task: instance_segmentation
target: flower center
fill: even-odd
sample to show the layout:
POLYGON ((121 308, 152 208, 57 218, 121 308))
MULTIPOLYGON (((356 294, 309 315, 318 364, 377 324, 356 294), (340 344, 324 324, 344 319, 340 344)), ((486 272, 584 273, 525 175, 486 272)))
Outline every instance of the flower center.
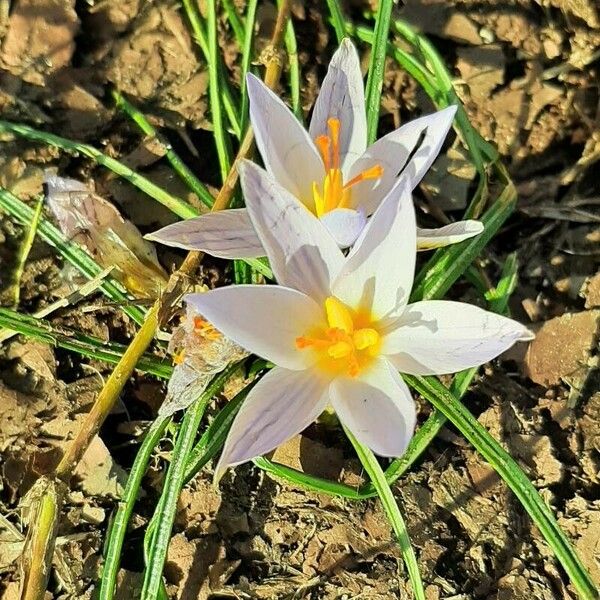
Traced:
POLYGON ((320 187, 317 182, 313 182, 313 198, 315 205, 316 216, 320 217, 324 214, 337 208, 351 208, 351 187, 363 180, 380 178, 383 172, 383 167, 378 164, 363 171, 349 181, 344 183, 343 176, 340 166, 340 156, 339 137, 341 125, 338 118, 330 118, 327 122, 330 135, 322 135, 317 137, 315 142, 325 165, 325 177, 320 187))
POLYGON ((299 350, 310 349, 316 353, 318 358, 317 365, 326 372, 337 375, 345 374, 355 378, 379 353, 381 345, 379 332, 373 327, 369 314, 353 311, 338 299, 332 296, 325 300, 325 311, 327 319, 327 327, 317 326, 305 335, 296 339, 296 346, 299 350))

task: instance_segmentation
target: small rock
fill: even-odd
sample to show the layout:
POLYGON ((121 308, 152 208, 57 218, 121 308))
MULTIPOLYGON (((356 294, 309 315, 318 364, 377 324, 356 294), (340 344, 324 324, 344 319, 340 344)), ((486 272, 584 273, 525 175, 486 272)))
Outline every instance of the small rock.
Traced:
POLYGON ((105 510, 100 507, 94 507, 87 504, 83 506, 81 513, 81 518, 85 521, 91 524, 98 525, 104 521, 105 517, 105 510))

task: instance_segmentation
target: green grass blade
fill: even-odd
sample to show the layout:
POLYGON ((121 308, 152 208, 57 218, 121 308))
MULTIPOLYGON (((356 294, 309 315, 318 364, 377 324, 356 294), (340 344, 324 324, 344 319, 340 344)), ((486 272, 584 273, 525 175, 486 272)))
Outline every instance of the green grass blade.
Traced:
MULTIPOLYGON (((47 321, 0 307, 0 327, 15 331, 29 338, 33 339, 77 353, 81 355, 113 364, 117 364, 128 346, 112 342, 107 342, 79 332, 69 331, 58 331, 47 321)), ((172 373, 173 368, 170 363, 161 360, 150 355, 144 355, 135 367, 142 372, 154 375, 162 379, 169 379, 172 373)))
POLYGON ((25 125, 0 120, 0 133, 11 133, 35 141, 51 145, 72 153, 85 155, 114 172, 151 197, 168 208, 180 217, 185 219, 199 215, 198 210, 184 200, 170 194, 144 177, 117 160, 104 154, 92 146, 57 136, 53 134, 40 131, 25 125))
POLYGON ((145 115, 132 104, 117 90, 113 88, 112 95, 116 106, 132 119, 145 134, 159 141, 165 151, 165 156, 175 171, 192 192, 196 194, 201 201, 210 209, 215 200, 206 187, 187 166, 173 149, 170 143, 164 139, 160 135, 145 117, 145 115))
POLYGON ((196 402, 189 407, 186 412, 178 433, 155 520, 156 526, 149 549, 149 559, 145 570, 142 594, 143 600, 157 600, 161 591, 162 573, 177 508, 177 500, 183 485, 188 456, 193 446, 199 425, 208 404, 212 398, 222 387, 226 381, 240 365, 236 364, 226 369, 215 377, 196 402))
MULTIPOLYGON (((227 116, 230 127, 236 137, 241 140, 241 127, 237 112, 238 103, 235 98, 228 81, 220 55, 219 54, 217 63, 221 78, 219 91, 224 109, 227 116)), ((204 28, 202 17, 199 11, 198 5, 196 0, 181 0, 192 30, 193 37, 200 49, 206 62, 209 63, 211 59, 207 34, 204 28)))
MULTIPOLYGON (((340 44, 343 39, 347 34, 347 27, 346 22, 340 2, 337 0, 326 0, 330 15, 332 24, 336 34, 337 43, 340 44)), ((371 39, 368 43, 372 43, 371 39)), ((352 27, 351 23, 349 27, 352 27)))
POLYGON ((402 514, 380 465, 372 451, 358 442, 358 441, 348 429, 344 428, 345 432, 355 449, 362 465, 372 481, 391 525, 396 536, 401 550, 403 559, 406 565, 414 595, 417 600, 425 600, 425 593, 417 561, 402 514))
POLYGON ((516 253, 511 253, 506 259, 502 271, 500 280, 498 284, 493 290, 489 290, 485 295, 490 305, 490 310, 502 314, 508 314, 508 302, 511 295, 516 287, 517 281, 518 264, 516 253))
POLYGON ((232 423, 238 411, 246 397, 257 381, 256 380, 237 393, 235 397, 231 399, 217 415, 189 454, 184 477, 184 483, 189 482, 219 451, 223 445, 232 423))
MULTIPOLYGON (((88 279, 92 279, 101 274, 103 270, 85 250, 65 237, 63 233, 42 217, 35 232, 47 243, 56 248, 62 257, 75 267, 88 279)), ((0 209, 5 211, 26 227, 30 227, 35 215, 35 211, 7 190, 0 187, 0 209)), ((101 284, 100 288, 107 297, 116 302, 124 303, 129 302, 129 297, 123 287, 115 279, 108 278, 101 284)), ((123 311, 139 324, 144 322, 144 311, 135 306, 123 306, 123 311)))
POLYGON ((249 99, 246 82, 246 74, 251 71, 251 64, 253 52, 254 29, 255 29, 258 0, 249 0, 247 10, 245 26, 244 43, 242 47, 241 76, 241 92, 242 94, 240 114, 241 128, 242 135, 245 135, 249 121, 249 99))
MULTIPOLYGON (((304 115, 302 109, 300 95, 300 68, 298 54, 298 50, 295 30, 291 16, 288 18, 284 38, 287 56, 288 72, 288 80, 290 88, 290 97, 292 110, 296 117, 302 122, 304 121, 304 115)), ((280 6, 283 0, 278 0, 277 4, 280 6)))
POLYGON ((37 199, 35 208, 32 213, 32 218, 26 231, 17 254, 17 263, 14 274, 12 283, 13 289, 13 304, 14 308, 18 308, 20 301, 20 287, 21 281, 30 252, 34 242, 42 213, 44 202, 44 198, 41 194, 37 199))
POLYGON ((216 0, 208 0, 206 4, 207 10, 207 38, 208 46, 209 96, 213 129, 221 173, 221 181, 225 181, 230 170, 232 162, 231 146, 223 124, 220 92, 222 80, 218 64, 220 56, 217 35, 217 13, 216 0))
POLYGON ((449 390, 435 377, 426 377, 402 375, 407 384, 420 394, 445 415, 488 462, 505 481, 527 511, 564 568, 581 597, 586 600, 593 600, 599 597, 597 589, 566 536, 558 525, 551 511, 532 484, 515 461, 449 390))
POLYGON ((151 424, 137 453, 121 498, 108 533, 104 556, 104 562, 101 583, 98 600, 113 600, 116 582, 121 560, 121 555, 125 537, 134 506, 138 497, 143 477, 146 471, 154 450, 160 441, 165 430, 171 418, 158 418, 151 424))
POLYGON ((432 257, 416 276, 411 296, 411 302, 425 299, 440 298, 445 294, 457 279, 463 275, 467 268, 482 251, 513 211, 516 205, 516 190, 512 184, 508 184, 498 198, 481 218, 485 228, 480 235, 460 243, 436 251, 432 257))
POLYGON ((393 5, 393 0, 379 0, 372 47, 365 91, 367 119, 367 140, 369 144, 373 143, 377 136, 377 132, 385 66, 388 39, 391 20, 391 13, 393 5))
POLYGON ((223 4, 227 17, 235 36, 237 44, 240 48, 243 47, 245 39, 245 29, 242 20, 238 14, 233 1, 231 0, 223 0, 223 4))

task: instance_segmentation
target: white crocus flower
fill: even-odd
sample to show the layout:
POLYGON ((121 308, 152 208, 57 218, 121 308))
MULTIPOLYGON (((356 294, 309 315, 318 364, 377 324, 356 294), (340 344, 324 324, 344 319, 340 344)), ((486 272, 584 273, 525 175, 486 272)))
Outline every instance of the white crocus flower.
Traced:
MULTIPOLYGON (((250 116, 257 144, 266 168, 273 178, 324 223, 339 246, 345 248, 353 245, 368 219, 401 176, 409 179, 413 189, 421 180, 437 156, 457 110, 453 106, 410 122, 368 146, 364 90, 358 55, 352 43, 346 38, 333 57, 315 105, 308 133, 286 105, 256 77, 248 75, 247 82, 250 101, 250 116)), ((222 258, 246 258, 264 256, 264 251, 245 208, 210 214, 170 225, 146 237, 168 245, 203 251, 222 258)), ((483 226, 479 221, 467 220, 434 230, 417 230, 418 249, 430 249, 458 242, 481 233, 483 226)))
POLYGON ((342 422, 364 444, 381 456, 401 456, 413 433, 417 414, 408 388, 397 371, 414 374, 447 374, 487 362, 520 340, 529 339, 529 331, 519 323, 468 304, 448 301, 425 301, 408 304, 414 273, 416 254, 415 214, 406 179, 397 183, 381 203, 347 256, 341 251, 329 231, 296 201, 294 197, 254 163, 246 162, 239 167, 249 215, 280 285, 238 285, 187 296, 185 300, 225 335, 243 347, 276 365, 251 391, 233 423, 217 469, 217 477, 227 468, 267 453, 304 429, 330 404, 342 422))

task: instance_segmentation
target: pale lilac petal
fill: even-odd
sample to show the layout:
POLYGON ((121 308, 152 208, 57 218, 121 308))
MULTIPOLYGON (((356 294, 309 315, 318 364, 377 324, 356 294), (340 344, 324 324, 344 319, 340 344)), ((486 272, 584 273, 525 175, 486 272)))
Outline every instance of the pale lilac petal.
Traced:
POLYGON ((362 444, 367 446, 379 456, 396 457, 402 455, 413 435, 416 422, 416 408, 408 387, 392 366, 384 359, 378 359, 372 367, 358 378, 338 378, 332 382, 330 389, 331 402, 340 420, 362 444))
POLYGON ((321 182, 324 177, 324 168, 322 160, 308 133, 284 103, 259 79, 251 74, 247 74, 247 86, 250 102, 250 117, 256 141, 267 171, 283 186, 310 208, 314 208, 312 188, 313 182, 321 182))
POLYGON ((344 262, 344 256, 325 226, 294 197, 273 180, 263 169, 248 161, 243 161, 238 167, 247 207, 255 229, 261 240, 276 278, 279 284, 294 288, 307 294, 320 303, 331 294, 331 283, 340 271, 344 262))
POLYGON ((483 364, 494 358, 509 348, 516 342, 531 339, 531 332, 517 321, 489 312, 470 304, 450 301, 434 300, 418 302, 408 305, 402 315, 395 324, 395 328, 384 337, 382 351, 397 369, 401 372, 420 375, 447 374, 483 364))
POLYGON ((338 118, 341 124, 340 135, 340 153, 341 165, 343 172, 347 172, 352 163, 365 152, 367 145, 367 128, 364 89, 359 57, 355 48, 349 38, 345 38, 333 56, 314 107, 309 130, 310 135, 313 140, 319 136, 329 134, 327 123, 328 118, 338 118))
POLYGON ((308 330, 321 323, 324 318, 322 309, 310 298, 295 290, 279 286, 263 285, 239 285, 215 289, 204 293, 186 295, 185 300, 200 314, 213 324, 223 334, 247 350, 288 369, 297 370, 304 369, 314 361, 314 353, 299 351, 296 347, 296 338, 305 334, 308 330))
POLYGON ((146 235, 145 239, 174 247, 205 252, 213 256, 229 259, 254 258, 264 256, 265 252, 253 226, 250 218, 246 209, 231 209, 207 214, 171 224, 155 232, 146 235))
POLYGON ((474 220, 466 220, 453 223, 434 229, 425 229, 417 228, 417 249, 420 251, 434 249, 457 243, 478 235, 484 231, 484 226, 482 222, 474 220))
POLYGON ((410 179, 413 188, 417 186, 439 153, 453 120, 457 106, 451 106, 437 112, 411 121, 380 139, 367 148, 366 152, 353 164, 348 177, 353 178, 361 172, 377 164, 383 167, 383 174, 379 180, 366 180, 353 187, 353 195, 355 206, 360 207, 369 215, 374 211, 393 185, 400 174, 410 179))
POLYGON ((374 319, 381 319, 397 315, 407 303, 413 282, 416 256, 416 233, 415 214, 409 186, 406 181, 399 181, 368 222, 347 258, 341 273, 335 281, 333 288, 334 295, 351 307, 370 310, 374 319))
POLYGON ((321 222, 324 224, 340 248, 347 248, 354 243, 366 225, 367 219, 363 212, 345 208, 339 208, 326 213, 320 217, 321 222))
POLYGON ((215 474, 217 480, 226 468, 240 464, 269 452, 299 433, 314 421, 325 408, 328 402, 328 382, 312 370, 293 371, 277 367, 266 374, 249 393, 233 423, 225 443, 215 474))

